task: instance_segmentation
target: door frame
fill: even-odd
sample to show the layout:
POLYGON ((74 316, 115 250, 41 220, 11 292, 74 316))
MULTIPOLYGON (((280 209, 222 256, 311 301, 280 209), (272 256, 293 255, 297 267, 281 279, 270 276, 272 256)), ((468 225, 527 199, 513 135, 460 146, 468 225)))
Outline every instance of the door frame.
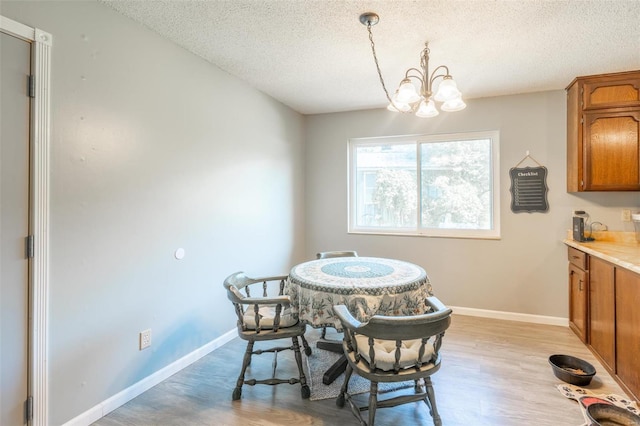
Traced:
POLYGON ((32 44, 31 68, 35 84, 35 97, 31 100, 30 135, 30 202, 32 206, 29 219, 30 233, 33 237, 33 256, 30 260, 29 275, 29 307, 30 312, 29 325, 29 359, 28 384, 29 393, 33 398, 31 426, 46 426, 48 422, 48 337, 49 323, 48 319, 49 307, 49 228, 50 194, 49 180, 50 172, 50 111, 51 57, 52 35, 37 28, 30 27, 0 15, 0 31, 28 42, 32 44))

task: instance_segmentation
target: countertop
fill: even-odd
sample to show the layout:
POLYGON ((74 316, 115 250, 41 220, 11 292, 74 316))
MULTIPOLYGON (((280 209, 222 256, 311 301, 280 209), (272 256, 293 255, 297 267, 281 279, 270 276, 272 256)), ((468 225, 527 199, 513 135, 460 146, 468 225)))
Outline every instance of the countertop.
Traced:
POLYGON ((604 231, 593 233, 594 241, 584 242, 579 242, 572 239, 569 231, 567 237, 563 242, 568 246, 578 249, 588 254, 602 259, 624 268, 640 274, 640 242, 637 241, 634 232, 626 232, 604 231))

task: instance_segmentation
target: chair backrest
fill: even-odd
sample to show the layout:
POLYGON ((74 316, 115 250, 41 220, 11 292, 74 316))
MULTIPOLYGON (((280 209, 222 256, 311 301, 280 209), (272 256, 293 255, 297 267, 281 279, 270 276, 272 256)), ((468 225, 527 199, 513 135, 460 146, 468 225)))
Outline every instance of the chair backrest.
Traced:
POLYGON ((380 347, 376 339, 395 342, 395 349, 390 350, 395 352, 393 370, 397 371, 404 367, 400 366, 401 350, 408 341, 412 341, 419 354, 416 358, 418 364, 422 362, 425 352, 432 351, 431 357, 428 361, 434 361, 438 358, 445 330, 450 326, 452 310, 444 305, 435 297, 429 297, 426 302, 430 307, 430 312, 424 314, 412 316, 387 316, 375 315, 366 323, 359 322, 352 316, 344 305, 334 306, 334 311, 342 323, 348 345, 356 354, 356 360, 360 357, 359 352, 368 354, 368 361, 372 370, 376 368, 376 348, 380 347), (362 346, 365 341, 369 348, 358 348, 358 340, 362 346), (355 339, 359 335, 365 336, 369 339, 355 339))
POLYGON ((326 252, 320 252, 316 254, 317 259, 333 258, 338 257, 358 257, 358 255, 356 251, 328 251, 326 252))
POLYGON ((223 284, 227 292, 227 297, 234 305, 238 321, 239 330, 244 331, 248 329, 254 329, 259 333, 261 329, 260 322, 264 307, 275 308, 275 316, 273 319, 273 324, 269 324, 268 328, 272 328, 275 332, 279 328, 280 322, 280 316, 283 309, 289 306, 290 302, 290 298, 284 294, 284 287, 287 276, 275 276, 256 278, 247 277, 243 272, 237 272, 225 278, 223 284), (253 306, 253 320, 256 324, 247 325, 245 320, 247 312, 249 312, 249 306, 253 306), (252 286, 261 288, 254 288, 254 293, 262 293, 253 295, 251 293, 252 286), (270 295, 270 293, 278 293, 275 295, 270 295))
MULTIPOLYGON (((251 297, 251 285, 258 283, 262 283, 262 297, 267 297, 269 293, 270 289, 269 283, 274 282, 278 282, 277 295, 283 295, 284 291, 284 282, 287 278, 287 276, 276 276, 255 278, 251 278, 245 275, 244 272, 237 272, 230 275, 224 280, 223 284, 226 290, 235 294, 240 290, 244 290, 248 297, 251 297)), ((229 299, 236 303, 235 296, 233 299, 229 293, 228 294, 229 299)))

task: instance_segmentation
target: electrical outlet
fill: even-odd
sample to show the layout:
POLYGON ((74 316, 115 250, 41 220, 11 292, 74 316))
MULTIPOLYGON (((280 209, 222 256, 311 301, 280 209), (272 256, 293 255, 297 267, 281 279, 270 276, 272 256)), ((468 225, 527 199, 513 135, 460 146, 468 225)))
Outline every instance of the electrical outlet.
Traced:
POLYGON ((142 350, 151 346, 151 341, 152 333, 151 329, 146 329, 148 330, 141 331, 139 335, 139 344, 140 350, 142 350))
POLYGON ((631 210, 629 209, 623 209, 622 212, 621 216, 621 220, 624 222, 630 222, 631 220, 631 210))

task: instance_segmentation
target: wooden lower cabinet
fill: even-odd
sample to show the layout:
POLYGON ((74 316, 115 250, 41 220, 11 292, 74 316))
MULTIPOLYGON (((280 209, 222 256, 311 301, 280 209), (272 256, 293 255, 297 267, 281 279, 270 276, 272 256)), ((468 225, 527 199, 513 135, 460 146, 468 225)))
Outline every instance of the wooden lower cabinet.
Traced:
POLYGON ((589 256, 589 342, 593 350, 601 359, 607 369, 611 372, 615 372, 615 290, 614 285, 615 275, 614 273, 615 269, 613 265, 596 257, 589 256))
POLYGON ((609 373, 615 378, 629 395, 636 400, 640 400, 640 274, 608 262, 596 256, 590 255, 569 246, 568 256, 569 262, 569 326, 580 339, 587 345, 609 373))
POLYGON ((627 389, 634 395, 636 399, 640 399, 640 275, 622 268, 616 268, 615 275, 615 298, 616 308, 615 312, 616 324, 615 338, 616 342, 616 374, 627 389))
POLYGON ((569 299, 570 303, 569 308, 569 323, 570 327, 574 332, 584 343, 588 343, 588 326, 587 319, 588 287, 587 272, 573 263, 569 263, 569 299))

